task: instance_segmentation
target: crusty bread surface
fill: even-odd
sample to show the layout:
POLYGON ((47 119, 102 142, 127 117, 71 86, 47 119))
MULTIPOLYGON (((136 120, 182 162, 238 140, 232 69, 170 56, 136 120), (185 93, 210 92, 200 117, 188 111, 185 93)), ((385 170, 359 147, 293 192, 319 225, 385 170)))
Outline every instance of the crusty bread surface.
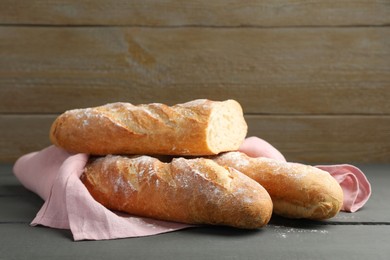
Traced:
POLYGON ((237 150, 247 134, 247 127, 240 104, 234 100, 218 101, 213 101, 201 99, 172 106, 156 103, 140 105, 135 106, 129 103, 113 103, 98 107, 69 110, 58 117, 52 125, 50 132, 50 139, 52 143, 69 151, 96 155, 119 154, 136 154, 191 155, 211 155, 226 151, 237 150))
POLYGON ((259 228, 267 224, 272 214, 272 202, 268 193, 260 184, 234 169, 222 167, 210 159, 200 158, 193 159, 175 158, 169 163, 164 163, 153 157, 147 156, 132 156, 134 157, 108 155, 91 160, 87 165, 81 179, 93 197, 104 206, 112 210, 120 211, 139 216, 171 221, 193 224, 201 224, 224 225, 247 229, 259 228))
POLYGON ((223 166, 228 167, 232 167, 245 174, 259 183, 268 191, 272 199, 274 213, 278 215, 290 218, 301 218, 321 220, 333 217, 340 211, 343 201, 343 192, 340 186, 337 182, 329 173, 314 167, 302 164, 279 161, 267 158, 252 158, 240 152, 229 152, 213 157, 214 161, 223 166))

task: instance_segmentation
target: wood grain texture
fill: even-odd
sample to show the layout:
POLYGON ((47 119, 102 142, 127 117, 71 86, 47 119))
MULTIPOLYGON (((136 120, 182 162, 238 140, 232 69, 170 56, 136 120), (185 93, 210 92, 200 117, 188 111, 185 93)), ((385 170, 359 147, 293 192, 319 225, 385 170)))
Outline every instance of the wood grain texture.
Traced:
POLYGON ((24 154, 42 149, 50 145, 49 134, 49 130, 55 116, 35 115, 0 115, 0 131, 1 135, 0 142, 0 162, 14 162, 19 157, 24 154))
POLYGON ((156 102, 175 104, 198 98, 218 100, 233 98, 242 104, 250 125, 250 134, 264 137, 279 148, 290 160, 309 161, 354 162, 389 162, 390 70, 390 4, 388 0, 337 1, 269 0, 229 1, 132 0, 92 1, 86 0, 46 1, 2 0, 0 7, 0 161, 13 161, 20 155, 49 145, 47 133, 54 116, 68 109, 95 106, 117 101, 124 101, 136 104, 156 102))
POLYGON ((325 115, 313 116, 261 116, 255 115, 246 117, 249 127, 249 135, 259 136, 270 142, 285 155, 286 159, 290 161, 308 162, 346 163, 369 162, 389 162, 390 154, 390 116, 351 116, 335 115, 329 116, 325 115))
MULTIPOLYGON (((271 143, 284 154, 289 161, 312 162, 319 163, 323 162, 342 163, 369 162, 389 162, 390 154, 390 116, 272 116, 248 115, 246 118, 249 128, 248 136, 260 136, 271 143)), ((18 157, 26 153, 41 149, 49 145, 48 133, 51 123, 55 120, 55 115, 0 115, 0 132, 2 136, 0 146, 0 162, 12 162, 18 157)))
POLYGON ((135 103, 161 102, 171 104, 183 102, 197 98, 208 98, 218 100, 233 98, 241 103, 246 113, 277 114, 390 114, 390 32, 390 27, 336 28, 145 28, 82 27, 73 28, 63 27, 0 27, 0 113, 59 113, 72 108, 93 106, 120 100, 135 103))
POLYGON ((268 0, 264 1, 256 0, 241 1, 237 0, 224 1, 220 0, 209 1, 205 0, 186 1, 176 0, 114 0, 110 1, 98 0, 93 1, 83 0, 69 0, 65 1, 57 0, 50 1, 42 0, 29 1, 19 0, 1 0, 0 5, 0 24, 37 24, 60 25, 115 25, 160 26, 282 26, 321 26, 358 25, 385 25, 390 23, 390 4, 388 0, 361 1, 337 0, 325 1, 315 0, 311 1, 295 0, 268 0))

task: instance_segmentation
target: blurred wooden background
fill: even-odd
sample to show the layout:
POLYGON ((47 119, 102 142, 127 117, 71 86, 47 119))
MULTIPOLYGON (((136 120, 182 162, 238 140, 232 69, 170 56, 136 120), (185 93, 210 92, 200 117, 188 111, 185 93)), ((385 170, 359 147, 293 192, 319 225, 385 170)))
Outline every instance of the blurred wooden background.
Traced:
POLYGON ((249 134, 262 137, 278 148, 290 161, 336 163, 377 162, 390 162, 390 0, 373 1, 315 0, 310 1, 280 0, 206 0, 109 0, 55 0, 49 1, 1 0, 0 8, 0 162, 12 162, 20 155, 49 146, 48 130, 55 117, 67 109, 92 106, 117 101, 126 101, 134 104, 154 102, 173 104, 199 98, 222 100, 230 98, 238 100, 243 106, 249 126, 249 134))

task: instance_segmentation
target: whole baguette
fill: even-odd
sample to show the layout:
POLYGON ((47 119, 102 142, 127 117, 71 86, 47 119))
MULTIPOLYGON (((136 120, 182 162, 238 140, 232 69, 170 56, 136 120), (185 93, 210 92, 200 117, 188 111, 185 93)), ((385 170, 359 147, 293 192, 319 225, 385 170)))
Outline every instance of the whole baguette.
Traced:
POLYGON ((327 172, 311 166, 295 163, 291 163, 265 158, 252 158, 241 152, 229 152, 224 154, 214 157, 214 161, 223 166, 228 167, 232 167, 245 174, 259 183, 269 192, 273 202, 273 210, 275 214, 289 218, 326 219, 334 216, 341 210, 343 199, 343 192, 340 186, 334 178, 327 172))
POLYGON ((69 110, 58 117, 51 126, 50 137, 52 143, 69 151, 96 155, 119 154, 144 154, 183 155, 211 155, 226 151, 237 150, 247 134, 247 127, 240 104, 233 100, 221 101, 221 102, 202 99, 172 106, 156 103, 135 106, 129 103, 114 103, 92 108, 69 110))
POLYGON ((247 229, 259 228, 267 224, 272 214, 272 201, 265 189, 258 183, 234 169, 222 167, 211 160, 203 158, 191 159, 178 158, 169 163, 164 163, 155 158, 148 156, 129 157, 108 155, 89 162, 86 167, 81 179, 95 200, 110 209, 129 213, 135 215, 163 220, 194 224, 203 224, 224 225, 247 229))

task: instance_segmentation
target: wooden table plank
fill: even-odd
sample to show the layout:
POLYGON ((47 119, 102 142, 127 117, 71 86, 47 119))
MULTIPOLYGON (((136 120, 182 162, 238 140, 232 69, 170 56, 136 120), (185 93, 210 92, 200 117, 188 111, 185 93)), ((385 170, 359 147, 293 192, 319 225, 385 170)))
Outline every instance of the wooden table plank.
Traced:
POLYGON ((0 24, 32 24, 65 25, 130 25, 155 26, 260 26, 310 26, 367 25, 389 25, 390 9, 387 1, 354 1, 340 0, 322 1, 318 0, 308 1, 284 0, 275 1, 271 0, 248 0, 244 2, 237 0, 224 1, 220 0, 209 1, 201 0, 186 1, 174 0, 161 1, 157 0, 140 0, 136 1, 124 0, 113 0, 109 1, 99 0, 90 1, 82 0, 69 0, 65 2, 58 0, 47 1, 43 0, 28 1, 18 0, 1 0, 0 5, 0 24))
POLYGON ((249 231, 225 228, 197 228, 148 237, 105 241, 72 242, 71 235, 68 231, 37 227, 30 227, 26 224, 0 224, 0 232, 8 236, 0 236, 0 255, 6 259, 58 259, 62 258, 85 259, 106 259, 110 258, 121 259, 232 259, 370 259, 386 259, 390 254, 388 243, 390 235, 390 226, 318 226, 294 227, 272 226, 256 231, 249 231))
POLYGON ((236 99, 241 103, 246 113, 281 114, 390 114, 390 27, 330 28, 170 28, 118 27, 21 27, 1 26, 0 34, 0 113, 60 113, 67 109, 99 105, 109 102, 124 101, 139 103, 159 102, 173 104, 187 101, 197 98, 206 98, 220 100, 231 98, 236 99))
POLYGON ((44 201, 34 194, 30 192, 28 196, 0 196, 0 205, 2 209, 0 212, 0 226, 2 222, 3 223, 30 223, 35 217, 39 210, 43 206, 44 201))

